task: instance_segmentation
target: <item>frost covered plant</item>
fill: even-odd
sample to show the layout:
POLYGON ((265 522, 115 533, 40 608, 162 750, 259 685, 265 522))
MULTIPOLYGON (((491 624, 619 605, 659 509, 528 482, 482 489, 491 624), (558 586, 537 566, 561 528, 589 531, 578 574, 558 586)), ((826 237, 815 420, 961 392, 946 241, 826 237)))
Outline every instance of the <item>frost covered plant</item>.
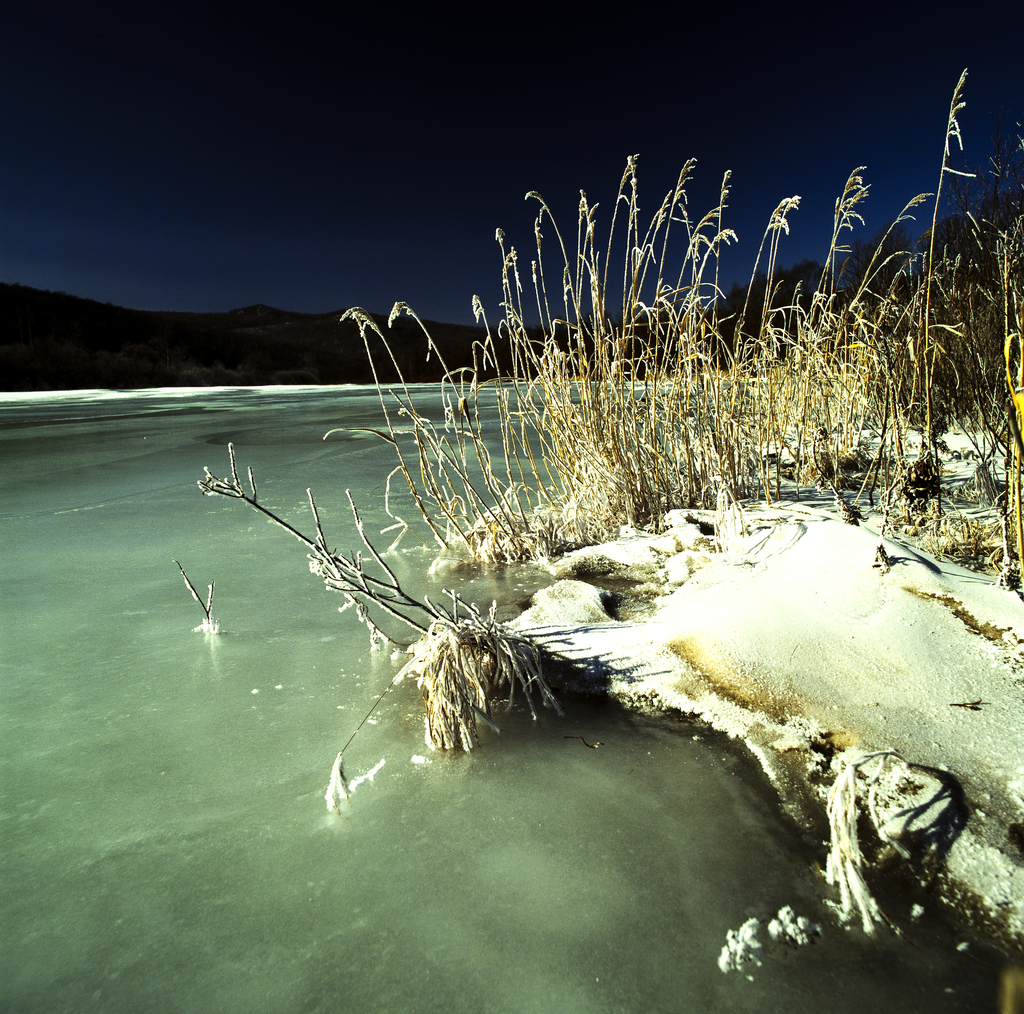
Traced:
POLYGON ((811 943, 821 932, 821 926, 802 916, 797 916, 792 907, 788 905, 779 909, 778 914, 768 923, 768 931, 773 941, 794 946, 801 946, 811 943))
POLYGON ((329 812, 341 812, 343 802, 348 801, 357 787, 364 781, 373 781, 374 777, 384 766, 386 762, 383 758, 369 771, 353 779, 350 783, 345 775, 342 750, 337 756, 332 766, 329 785, 324 797, 329 812))
POLYGON ((495 620, 494 605, 486 615, 471 605, 457 623, 437 619, 413 648, 414 658, 403 668, 403 674, 415 675, 423 692, 426 708, 426 743, 432 749, 470 750, 476 744, 478 719, 495 731, 500 731, 491 718, 490 701, 499 692, 508 694, 508 711, 513 706, 516 687, 521 687, 534 720, 537 716, 531 693, 536 690, 543 704, 562 716, 562 709, 543 676, 541 651, 528 638, 513 633, 495 620))
MULTIPOLYGON (((931 449, 944 412, 932 404, 935 379, 963 372, 946 349, 963 330, 936 301, 947 265, 935 246, 934 216, 925 277, 902 226, 928 195, 912 197, 875 248, 855 255, 842 234, 863 223, 862 204, 869 192, 859 167, 850 174, 838 199, 823 268, 797 280, 779 267, 780 245, 799 207, 799 196, 782 199, 769 219, 741 305, 720 290, 719 255, 738 238, 725 224, 730 188, 726 173, 716 206, 700 218, 690 212, 686 192, 695 163, 689 161, 649 218, 641 215, 637 155, 627 161, 609 217, 601 222, 597 205, 581 192, 574 229, 562 230, 550 206, 535 191, 525 195, 538 206, 529 262, 496 231, 502 261, 503 319, 492 329, 476 296, 472 306, 486 336, 473 346, 472 363, 450 369, 427 330, 405 303, 395 303, 387 326, 406 313, 421 325, 430 357, 442 360, 441 422, 418 408, 379 325, 364 310, 350 309, 370 353, 369 334, 381 340, 400 379, 391 391, 377 385, 388 426, 376 433, 393 444, 414 501, 440 546, 486 562, 510 562, 552 555, 615 535, 621 525, 658 528, 672 508, 712 508, 723 483, 736 499, 782 499, 781 478, 811 476, 830 486, 844 522, 860 523, 859 499, 903 468, 907 427, 921 428, 931 449), (857 498, 843 496, 850 464, 871 464, 857 498), (499 424, 485 439, 480 408, 492 397, 499 424), (862 436, 871 428, 880 434, 877 455, 863 461, 862 436)), ((952 101, 946 140, 960 137, 955 117, 962 106, 963 78, 952 101)), ((1024 555, 1024 521, 1012 505, 1018 558, 1024 555)), ((1010 388, 1024 391, 1024 365, 1010 388)), ((939 182, 951 172, 946 151, 939 182)))
POLYGON ((385 392, 377 377, 367 336, 372 332, 391 356, 393 369, 401 376, 400 366, 376 321, 362 309, 352 307, 341 319, 356 322, 373 370, 386 428, 368 430, 393 445, 399 463, 388 478, 387 509, 401 538, 409 525, 391 509, 391 481, 398 473, 404 478, 414 502, 439 547, 446 552, 465 555, 488 564, 547 558, 609 537, 609 523, 570 498, 560 498, 548 487, 548 466, 534 455, 529 434, 519 444, 515 429, 527 434, 533 424, 518 402, 518 395, 499 378, 486 386, 493 395, 499 418, 497 434, 503 446, 500 455, 492 455, 481 418, 481 396, 485 386, 478 382, 479 373, 496 359, 491 337, 475 347, 472 368, 449 370, 428 331, 406 304, 398 302, 389 317, 389 325, 404 312, 415 319, 423 331, 430 356, 437 356, 446 371, 440 390, 442 421, 436 422, 417 405, 405 380, 385 392))
POLYGON ((920 542, 922 547, 937 556, 944 556, 968 562, 983 558, 990 558, 1002 548, 1001 534, 998 520, 985 522, 957 513, 948 513, 930 522, 921 534, 920 542))
POLYGON ((849 504, 839 489, 837 480, 838 470, 824 446, 827 438, 824 428, 819 427, 812 445, 812 456, 818 479, 819 488, 828 488, 833 494, 836 508, 844 523, 857 526, 865 519, 856 502, 849 504))
POLYGON ((864 879, 862 872, 864 861, 858 838, 858 772, 873 760, 878 762, 873 773, 867 779, 867 808, 879 836, 906 858, 908 851, 885 830, 884 822, 879 819, 876 802, 876 790, 885 765, 890 760, 904 761, 896 751, 887 750, 868 753, 856 753, 842 758, 840 772, 829 794, 827 808, 831 837, 826 873, 827 883, 839 887, 841 899, 837 907, 840 918, 845 922, 859 914, 864 933, 873 934, 875 924, 883 921, 883 916, 864 879))
POLYGON ((719 552, 726 554, 741 550, 745 533, 745 522, 741 505, 727 485, 723 484, 720 488, 717 499, 715 519, 715 546, 719 552))
MULTIPOLYGON (((249 492, 244 489, 237 470, 233 446, 229 444, 230 477, 218 479, 207 469, 198 484, 203 493, 241 500, 295 537, 307 547, 310 570, 323 580, 327 588, 344 594, 348 606, 354 606, 361 622, 369 629, 373 646, 391 639, 379 625, 374 613, 399 621, 415 632, 412 660, 395 676, 385 693, 405 676, 416 675, 423 689, 427 708, 427 743, 433 748, 445 750, 470 750, 476 741, 478 719, 490 724, 490 701, 496 693, 507 692, 511 708, 517 685, 523 691, 534 719, 537 715, 531 694, 538 693, 543 703, 561 714, 561 709, 544 676, 541 650, 528 638, 510 630, 495 619, 494 607, 486 614, 453 592, 448 592, 452 606, 412 598, 401 587, 393 571, 367 537, 351 495, 349 501, 357 531, 370 559, 365 561, 361 552, 346 555, 328 547, 311 490, 307 494, 317 536, 313 540, 261 504, 252 470, 248 470, 249 492), (380 573, 367 570, 370 561, 380 573)), ((346 792, 341 750, 334 764, 327 800, 339 802, 346 792)))
POLYGON ((328 547, 311 490, 306 491, 316 531, 316 539, 311 539, 260 503, 252 468, 248 469, 249 493, 244 489, 238 474, 233 445, 229 444, 230 477, 221 479, 212 475, 208 468, 204 468, 204 478, 197 483, 204 495, 221 495, 244 502, 296 538, 307 548, 310 570, 322 579, 328 589, 343 593, 349 605, 357 607, 359 618, 369 629, 372 644, 388 639, 366 607, 372 606, 380 613, 404 623, 420 636, 438 612, 430 604, 417 601, 404 592, 391 569, 366 537, 360 516, 349 494, 349 501, 358 534, 381 575, 369 573, 360 552, 346 555, 332 551, 328 547))
POLYGON ((215 582, 211 582, 208 588, 208 593, 205 603, 197 591, 178 561, 171 558, 181 573, 185 584, 194 600, 200 605, 204 613, 204 619, 200 625, 193 628, 194 632, 201 632, 213 634, 219 633, 219 621, 213 618, 211 613, 214 594, 214 588, 215 582))
POLYGON ((327 809, 332 812, 340 812, 342 801, 347 801, 351 794, 349 784, 344 771, 343 752, 338 752, 331 770, 329 785, 324 797, 327 804, 327 809))

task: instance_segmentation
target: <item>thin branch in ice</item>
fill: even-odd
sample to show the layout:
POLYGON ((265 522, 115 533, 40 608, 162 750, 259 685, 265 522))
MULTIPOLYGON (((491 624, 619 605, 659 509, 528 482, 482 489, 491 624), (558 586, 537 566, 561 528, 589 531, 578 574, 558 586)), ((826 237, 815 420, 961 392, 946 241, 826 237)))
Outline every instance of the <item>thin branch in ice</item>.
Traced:
POLYGON ((363 523, 350 492, 346 492, 355 525, 364 548, 383 576, 368 574, 361 550, 347 555, 329 550, 318 509, 310 489, 307 495, 315 527, 316 539, 310 538, 258 502, 251 469, 249 475, 252 497, 241 488, 233 448, 229 443, 230 479, 218 479, 206 468, 198 485, 205 495, 222 495, 243 501, 298 539, 307 548, 310 570, 321 577, 328 589, 342 592, 348 606, 355 605, 360 620, 369 630, 372 644, 388 639, 369 610, 400 620, 418 632, 413 659, 397 674, 349 739, 346 748, 382 698, 403 676, 417 675, 426 700, 428 744, 434 749, 471 749, 476 740, 478 720, 495 728, 490 716, 490 700, 496 692, 506 690, 511 708, 517 684, 522 689, 533 718, 537 717, 532 694, 536 690, 543 704, 561 714, 561 708, 544 677, 541 651, 533 642, 496 621, 494 607, 486 615, 452 591, 447 591, 452 606, 412 599, 401 587, 395 574, 365 533, 363 523))
POLYGON ((194 586, 178 561, 172 558, 172 562, 176 564, 192 597, 204 611, 205 617, 201 625, 194 628, 195 631, 202 631, 208 633, 219 633, 219 622, 212 617, 212 606, 215 582, 212 581, 208 587, 208 594, 205 604, 194 586))
POLYGON ((370 709, 358 725, 343 747, 339 757, 340 758, 365 723, 370 717, 385 695, 395 686, 398 681, 404 677, 404 670, 397 673, 382 693, 378 697, 370 709))
MULTIPOLYGON (((366 573, 359 552, 349 557, 329 550, 314 499, 309 489, 307 494, 316 529, 316 540, 310 538, 257 501, 255 480, 249 468, 249 479, 253 492, 251 496, 243 490, 238 474, 233 445, 228 444, 231 478, 220 479, 204 467, 204 478, 197 483, 204 495, 221 495, 243 501, 296 538, 307 548, 311 571, 323 579, 327 588, 349 595, 366 606, 371 606, 411 627, 421 635, 439 614, 435 609, 408 596, 401 588, 394 574, 367 538, 350 494, 349 501, 361 540, 384 573, 383 578, 366 573), (413 618, 426 612, 426 622, 413 618)), ((371 620, 368 624, 372 638, 383 633, 371 620)), ((370 618, 364 611, 360 617, 366 623, 370 618)))

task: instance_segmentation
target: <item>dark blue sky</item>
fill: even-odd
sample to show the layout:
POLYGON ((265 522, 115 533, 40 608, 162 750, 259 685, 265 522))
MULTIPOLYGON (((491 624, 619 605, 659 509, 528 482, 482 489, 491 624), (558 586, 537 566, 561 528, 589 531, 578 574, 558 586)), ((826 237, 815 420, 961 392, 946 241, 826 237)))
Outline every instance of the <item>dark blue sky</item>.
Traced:
POLYGON ((969 68, 962 125, 969 164, 986 160, 995 114, 1002 106, 1009 128, 1024 117, 1024 17, 1009 4, 973 3, 949 17, 917 5, 779 6, 750 18, 733 5, 708 13, 705 7, 620 5, 614 18, 596 12, 560 17, 558 6, 490 5, 472 17, 428 9, 403 17, 393 5, 353 13, 346 5, 282 7, 279 16, 220 5, 146 9, 147 5, 65 5, 40 2, 6 15, 0 77, 0 279, 143 309, 219 311, 261 302, 291 310, 321 312, 356 304, 381 313, 402 298, 426 318, 471 322, 471 295, 478 293, 496 321, 500 296, 496 226, 530 259, 535 207, 522 199, 528 189, 543 193, 565 232, 573 232, 580 188, 609 212, 627 155, 639 152, 642 207, 652 213, 688 158, 699 160, 688 196, 696 218, 714 205, 724 170, 734 172, 726 223, 742 241, 726 263, 726 282, 748 275, 771 210, 786 196, 803 197, 779 256, 782 264, 825 256, 835 201, 851 169, 864 163, 870 190, 865 239, 897 214, 910 196, 936 188, 949 100, 962 69, 969 68))

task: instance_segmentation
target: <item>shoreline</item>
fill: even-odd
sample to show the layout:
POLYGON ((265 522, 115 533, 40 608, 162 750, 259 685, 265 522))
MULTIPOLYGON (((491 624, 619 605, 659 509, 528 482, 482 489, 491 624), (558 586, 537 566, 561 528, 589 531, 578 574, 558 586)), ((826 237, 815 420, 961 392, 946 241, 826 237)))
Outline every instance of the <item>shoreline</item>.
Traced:
MULTIPOLYGON (((510 625, 570 664, 556 684, 585 696, 609 696, 634 711, 683 713, 744 742, 763 768, 788 812, 804 829, 825 822, 829 792, 847 762, 872 751, 894 751, 872 792, 880 830, 862 831, 868 881, 875 870, 904 864, 924 893, 962 923, 1012 952, 1024 951, 1024 603, 986 577, 887 537, 884 544, 892 565, 887 574, 873 566, 878 527, 853 527, 803 502, 747 508, 745 530, 718 554, 701 530, 702 512, 671 512, 661 535, 624 531, 616 542, 575 551, 549 564, 555 583, 534 595, 530 608, 510 625), (614 597, 590 582, 634 582, 649 615, 616 620, 607 611, 614 597)), ((910 911, 883 913, 895 925, 908 925, 915 915, 910 911)), ((866 811, 867 781, 859 776, 861 808, 866 811)), ((839 921, 857 922, 848 909, 839 921)))

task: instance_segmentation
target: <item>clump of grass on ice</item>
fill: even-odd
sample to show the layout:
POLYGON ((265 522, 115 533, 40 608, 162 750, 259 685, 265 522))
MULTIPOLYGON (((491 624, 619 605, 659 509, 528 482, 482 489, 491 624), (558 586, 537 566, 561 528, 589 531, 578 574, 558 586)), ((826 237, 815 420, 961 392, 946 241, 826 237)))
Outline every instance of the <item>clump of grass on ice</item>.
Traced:
POLYGON ((563 711, 544 678, 542 653, 530 639, 513 633, 496 621, 493 606, 486 615, 473 607, 457 622, 436 620, 413 648, 414 656, 401 673, 416 676, 426 704, 426 742, 431 749, 452 750, 471 750, 478 740, 478 720, 497 732, 491 713, 491 703, 498 694, 507 695, 507 708, 512 709, 517 688, 521 690, 533 717, 537 717, 532 695, 536 691, 542 703, 561 716, 563 711))
MULTIPOLYGON (((347 555, 329 549, 311 491, 306 490, 317 536, 313 540, 261 504, 252 470, 248 470, 249 492, 244 488, 237 470, 233 447, 229 444, 230 476, 217 479, 207 468, 199 486, 204 494, 225 496, 243 501, 296 538, 307 548, 311 571, 322 579, 328 589, 342 593, 370 632, 372 645, 391 639, 379 624, 394 619, 415 632, 414 657, 385 690, 384 694, 405 675, 417 675, 426 701, 428 745, 440 750, 469 750, 477 740, 477 723, 481 720, 494 727, 489 713, 495 694, 507 694, 510 708, 519 687, 536 719, 533 694, 537 692, 543 704, 562 714, 561 709, 544 676, 541 652, 533 642, 496 621, 493 607, 487 614, 450 591, 451 606, 412 598, 401 587, 392 569, 366 536, 358 511, 349 497, 355 525, 370 560, 358 552, 347 555)), ((336 805, 346 793, 341 750, 334 764, 328 796, 336 805)))

